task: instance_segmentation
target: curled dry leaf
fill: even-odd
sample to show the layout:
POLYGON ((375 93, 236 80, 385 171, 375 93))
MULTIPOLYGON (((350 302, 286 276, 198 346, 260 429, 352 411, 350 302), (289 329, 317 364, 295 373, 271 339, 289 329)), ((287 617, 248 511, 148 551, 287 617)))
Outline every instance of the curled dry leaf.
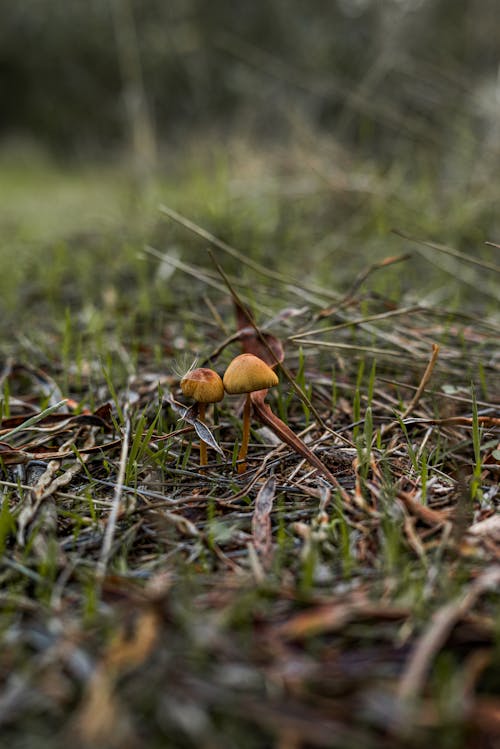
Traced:
POLYGON ((203 422, 198 419, 194 419, 191 423, 192 423, 199 438, 223 457, 224 457, 224 453, 222 449, 218 444, 209 428, 203 422))
POLYGON ((235 309, 237 321, 239 339, 242 345, 244 352, 253 354, 266 362, 269 366, 274 367, 279 362, 281 363, 284 359, 284 350, 281 341, 276 337, 269 333, 261 333, 262 337, 271 351, 263 343, 256 330, 249 322, 254 320, 252 313, 235 301, 235 309))
POLYGON ((224 452, 215 439, 211 431, 204 422, 200 421, 197 417, 197 407, 196 405, 190 408, 186 408, 177 402, 171 397, 167 396, 168 403, 174 411, 179 414, 179 418, 191 425, 195 430, 199 438, 205 442, 210 447, 224 457, 224 452))
POLYGON ((339 489, 344 499, 349 500, 348 496, 337 480, 321 461, 305 444, 279 417, 274 414, 269 405, 265 403, 265 397, 268 391, 266 390, 260 390, 250 394, 251 402, 253 406, 255 416, 264 424, 270 428, 283 441, 304 458, 314 467, 332 484, 339 489))

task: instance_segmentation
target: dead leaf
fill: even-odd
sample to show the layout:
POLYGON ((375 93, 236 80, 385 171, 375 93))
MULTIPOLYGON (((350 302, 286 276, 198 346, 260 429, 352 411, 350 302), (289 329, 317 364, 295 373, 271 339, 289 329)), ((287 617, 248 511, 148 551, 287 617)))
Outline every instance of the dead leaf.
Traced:
POLYGON ((199 438, 223 457, 225 457, 224 452, 215 439, 211 431, 204 422, 200 421, 197 417, 197 405, 187 408, 176 402, 169 393, 165 398, 173 410, 178 413, 180 418, 192 426, 195 430, 199 438))
POLYGON ((303 457, 314 467, 332 484, 339 490, 344 500, 349 502, 349 497, 336 478, 331 473, 321 461, 289 427, 278 417, 274 414, 269 405, 265 403, 265 397, 268 391, 266 390, 261 390, 250 393, 250 397, 253 407, 255 416, 263 423, 270 428, 284 442, 303 457))
POLYGON ((250 324, 253 319, 252 312, 234 300, 235 309, 238 329, 238 336, 245 353, 250 353, 260 358, 272 367, 276 366, 277 362, 281 363, 284 359, 284 350, 281 341, 276 337, 269 333, 261 332, 262 340, 259 336, 255 328, 250 324), (263 343, 262 338, 269 348, 263 343))
POLYGON ((470 526, 466 533, 481 537, 488 535, 492 537, 495 541, 500 542, 500 515, 493 515, 470 526))
POLYGON ((140 613, 131 635, 125 625, 107 648, 88 686, 86 693, 71 725, 69 735, 75 733, 85 746, 105 745, 111 747, 134 746, 137 741, 128 715, 117 696, 115 685, 121 675, 141 665, 151 654, 158 640, 159 628, 159 616, 152 608, 140 613))
POLYGON ((255 501, 255 506, 252 518, 252 530, 254 547, 260 557, 264 567, 268 570, 272 562, 272 542, 270 514, 272 510, 273 502, 275 494, 276 481, 274 476, 270 476, 259 491, 255 501))
POLYGON ((444 644, 451 630, 460 619, 472 609, 477 600, 483 593, 500 585, 500 565, 489 568, 469 586, 462 595, 446 604, 436 611, 429 625, 418 640, 407 665, 403 672, 398 689, 398 698, 403 701, 416 697, 420 694, 424 686, 427 673, 433 660, 444 644))
POLYGON ((376 606, 371 602, 361 599, 312 607, 293 616, 289 620, 275 628, 273 633, 281 639, 290 640, 302 640, 328 632, 334 632, 340 630, 354 619, 397 620, 408 618, 409 613, 408 609, 404 607, 376 606))

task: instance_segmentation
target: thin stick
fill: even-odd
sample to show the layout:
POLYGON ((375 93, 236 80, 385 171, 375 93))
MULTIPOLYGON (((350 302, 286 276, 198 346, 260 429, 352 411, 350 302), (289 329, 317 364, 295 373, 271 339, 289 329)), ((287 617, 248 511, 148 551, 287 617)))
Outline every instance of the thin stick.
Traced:
POLYGON ((432 354, 417 390, 401 418, 404 420, 412 413, 419 401, 432 374, 439 354, 440 347, 436 344, 432 344, 432 354))
POLYGON ((448 255, 468 264, 500 274, 500 266, 474 258, 444 245, 437 244, 408 235, 397 229, 393 229, 392 233, 402 238, 448 255))
POLYGON ((232 246, 221 240, 211 233, 169 207, 161 205, 158 210, 182 226, 210 243, 256 272, 260 274, 278 281, 283 282, 290 281, 295 282, 294 279, 288 279, 280 273, 275 272, 256 262, 251 260, 232 246))
POLYGON ((400 680, 397 692, 398 698, 405 701, 417 697, 421 692, 425 683, 425 678, 432 661, 443 645, 453 627, 464 615, 470 611, 480 596, 489 589, 493 589, 500 584, 500 567, 496 566, 487 570, 457 599, 446 604, 435 613, 431 622, 418 641, 400 680))
MULTIPOLYGON (((401 417, 402 420, 406 419, 414 410, 424 392, 434 369, 436 363, 440 348, 438 344, 432 344, 432 353, 419 385, 410 403, 401 417)), ((381 437, 386 436, 394 427, 398 425, 399 421, 392 421, 380 430, 381 437)))
POLYGON ((323 421, 320 415, 307 396, 297 384, 288 369, 278 358, 275 353, 269 345, 265 337, 263 336, 252 315, 242 302, 227 276, 211 251, 207 250, 217 270, 223 279, 233 299, 244 312, 249 323, 256 333, 261 343, 271 356, 276 365, 288 381, 300 399, 312 412, 320 425, 331 433, 334 433, 323 421))
POLYGON ((113 500, 110 513, 108 517, 104 538, 96 573, 97 579, 102 582, 105 574, 111 551, 118 514, 120 508, 125 476, 129 445, 131 425, 129 413, 129 400, 124 405, 123 414, 125 423, 122 443, 117 481, 115 486, 113 500))
POLYGON ((416 306, 411 306, 355 319, 348 319, 335 325, 307 330, 288 336, 288 340, 294 341, 294 340, 318 334, 335 331, 348 327, 359 325, 369 322, 381 320, 396 316, 402 316, 411 313, 420 311, 422 307, 416 306))

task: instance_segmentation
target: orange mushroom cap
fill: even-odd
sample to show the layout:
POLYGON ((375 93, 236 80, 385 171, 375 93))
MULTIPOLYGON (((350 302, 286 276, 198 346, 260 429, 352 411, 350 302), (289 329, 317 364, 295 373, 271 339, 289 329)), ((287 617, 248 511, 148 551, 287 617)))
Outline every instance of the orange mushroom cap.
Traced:
POLYGON ((227 368, 223 378, 224 389, 230 394, 234 394, 247 393, 272 387, 277 385, 279 381, 275 372, 260 358, 252 354, 244 353, 234 358, 227 368))
POLYGON ((208 368, 197 368, 187 373, 182 379, 180 383, 181 389, 184 395, 191 398, 200 403, 213 403, 221 401, 224 396, 224 387, 221 377, 214 371, 208 368))

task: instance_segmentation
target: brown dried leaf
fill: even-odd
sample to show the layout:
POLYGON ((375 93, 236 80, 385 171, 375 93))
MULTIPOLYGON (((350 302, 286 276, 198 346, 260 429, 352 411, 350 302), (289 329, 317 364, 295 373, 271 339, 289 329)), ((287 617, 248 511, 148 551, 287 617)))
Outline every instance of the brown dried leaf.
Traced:
POLYGON ((243 307, 235 301, 235 307, 239 337, 244 353, 251 353, 260 358, 272 367, 276 366, 277 362, 281 363, 284 359, 284 350, 281 341, 276 337, 269 333, 260 333, 263 338, 272 352, 268 350, 262 341, 257 332, 249 323, 254 320, 251 312, 243 307))
POLYGON ((275 494, 276 482, 275 477, 271 476, 266 481, 260 490, 256 498, 254 511, 252 519, 252 527, 253 541, 255 549, 261 558, 264 567, 269 568, 272 561, 272 539, 270 514, 272 510, 273 502, 275 494))
POLYGON ((127 712, 121 703, 116 693, 116 682, 121 675, 141 665, 151 654, 157 643, 159 631, 159 617, 152 608, 142 612, 137 619, 132 636, 128 630, 128 626, 124 626, 107 649, 92 678, 71 726, 71 732, 75 732, 85 746, 105 745, 110 747, 133 746, 135 742, 133 731, 127 712))
POLYGON ((18 450, 13 448, 6 443, 0 441, 0 460, 6 465, 26 463, 32 458, 26 451, 22 450, 18 450))
POLYGON ((471 611, 477 600, 482 594, 492 589, 497 589, 500 584, 500 564, 485 570, 460 596, 444 605, 435 612, 427 628, 422 634, 417 642, 401 677, 397 692, 400 700, 404 701, 414 698, 420 694, 424 686, 428 671, 432 662, 442 647, 452 629, 461 618, 471 611))
POLYGON ((321 461, 289 427, 278 417, 274 414, 268 404, 265 403, 265 397, 268 391, 266 390, 260 390, 250 394, 255 416, 263 423, 274 431, 276 435, 310 463, 314 467, 331 483, 338 488, 344 500, 349 501, 349 497, 336 479, 321 461))
POLYGON ((195 430, 199 438, 203 441, 210 447, 224 457, 224 452, 215 439, 211 431, 206 424, 197 418, 197 406, 196 404, 190 408, 186 408, 178 403, 171 397, 167 396, 166 398, 174 411, 179 414, 181 419, 191 425, 195 430))
POLYGON ((279 638, 289 640, 301 640, 328 632, 338 631, 354 619, 395 620, 405 619, 409 614, 408 609, 403 607, 377 606, 360 598, 353 600, 314 607, 293 616, 286 622, 275 628, 274 632, 279 638))

